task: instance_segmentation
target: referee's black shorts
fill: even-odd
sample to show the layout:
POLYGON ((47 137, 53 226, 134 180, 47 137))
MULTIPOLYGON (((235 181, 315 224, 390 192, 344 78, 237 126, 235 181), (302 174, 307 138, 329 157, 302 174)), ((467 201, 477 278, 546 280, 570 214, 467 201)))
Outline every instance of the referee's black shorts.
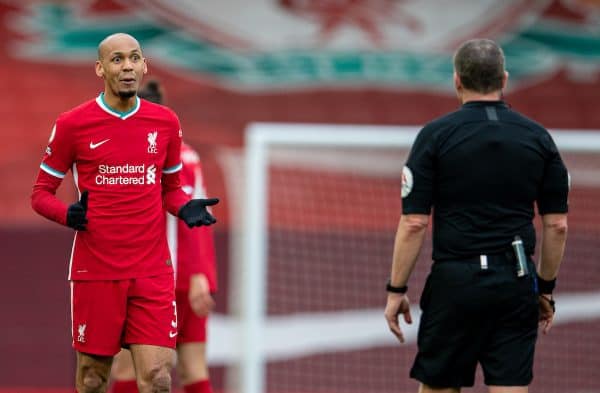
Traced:
POLYGON ((420 304, 422 312, 418 336, 418 352, 409 376, 429 386, 443 388, 452 387, 456 388, 473 386, 477 362, 481 364, 486 385, 509 386, 528 386, 534 377, 532 371, 539 316, 539 308, 534 264, 529 260, 529 275, 517 278, 514 260, 504 255, 488 256, 488 264, 485 270, 478 259, 463 261, 451 261, 435 262, 425 284, 420 304))

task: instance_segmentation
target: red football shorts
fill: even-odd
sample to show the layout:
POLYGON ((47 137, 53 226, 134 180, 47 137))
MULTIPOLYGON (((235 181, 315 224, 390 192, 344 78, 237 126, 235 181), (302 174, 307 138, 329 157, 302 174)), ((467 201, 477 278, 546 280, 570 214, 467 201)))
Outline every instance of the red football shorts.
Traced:
POLYGON ((207 334, 207 317, 199 317, 192 310, 188 297, 189 291, 177 289, 176 294, 178 322, 179 329, 178 330, 177 344, 196 342, 206 343, 207 334))
POLYGON ((174 281, 172 273, 157 276, 122 280, 71 281, 71 303, 73 348, 77 351, 94 355, 111 356, 119 352, 122 346, 126 347, 130 344, 144 344, 175 348, 177 332, 177 314, 174 290, 174 281))

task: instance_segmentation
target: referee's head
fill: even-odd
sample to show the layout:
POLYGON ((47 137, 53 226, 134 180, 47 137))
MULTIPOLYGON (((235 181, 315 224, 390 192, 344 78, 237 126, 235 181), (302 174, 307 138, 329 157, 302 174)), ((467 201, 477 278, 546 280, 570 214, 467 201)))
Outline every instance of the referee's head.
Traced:
POLYGON ((472 39, 463 43, 454 54, 454 73, 455 85, 458 90, 462 88, 480 94, 487 94, 501 91, 505 86, 508 74, 505 70, 505 60, 503 51, 494 41, 487 39, 472 39))

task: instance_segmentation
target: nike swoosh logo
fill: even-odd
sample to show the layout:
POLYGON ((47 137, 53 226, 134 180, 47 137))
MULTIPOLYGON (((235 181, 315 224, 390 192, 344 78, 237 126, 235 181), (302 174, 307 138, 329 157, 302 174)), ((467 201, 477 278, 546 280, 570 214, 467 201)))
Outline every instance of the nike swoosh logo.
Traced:
POLYGON ((179 333, 170 331, 169 333, 169 337, 172 338, 174 338, 176 335, 177 337, 177 334, 179 333))
POLYGON ((109 141, 110 141, 110 139, 106 139, 102 141, 94 144, 93 141, 92 143, 91 141, 89 146, 91 150, 95 149, 105 143, 109 141))

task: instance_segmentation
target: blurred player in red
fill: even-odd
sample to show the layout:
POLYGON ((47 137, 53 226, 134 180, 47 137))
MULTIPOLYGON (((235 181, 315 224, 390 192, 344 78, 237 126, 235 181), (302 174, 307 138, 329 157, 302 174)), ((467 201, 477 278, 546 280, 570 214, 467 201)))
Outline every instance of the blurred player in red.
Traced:
POLYGON ((170 109, 138 98, 137 91, 147 67, 139 42, 131 35, 118 33, 106 37, 99 45, 95 67, 96 75, 104 81, 104 91, 97 97, 59 116, 53 129, 32 194, 32 206, 40 215, 76 230, 69 269, 73 346, 77 353, 76 388, 79 393, 105 393, 114 355, 123 347, 130 348, 135 365, 137 384, 141 393, 170 392, 172 369, 178 332, 172 261, 167 242, 164 209, 179 217, 190 227, 212 224, 216 221, 205 207, 216 204, 218 199, 192 199, 181 189, 179 173, 182 167, 180 155, 182 133, 178 118, 170 109), (68 206, 56 197, 56 191, 69 168, 72 172, 81 199, 68 206))
MULTIPOLYGON (((211 389, 205 353, 207 315, 215 304, 211 295, 216 289, 216 267, 212 228, 207 226, 190 229, 170 215, 167 215, 167 234, 176 276, 176 290, 178 325, 177 348, 177 372, 185 393, 211 393, 211 389)), ((206 198, 206 194, 199 157, 193 149, 184 143, 182 147, 181 158, 183 165, 180 175, 182 189, 193 198, 206 198)), ((112 393, 138 393, 135 377, 134 368, 130 352, 123 349, 115 358, 112 371, 113 382, 112 393)), ((159 104, 163 104, 163 93, 158 81, 149 81, 138 93, 139 97, 159 104)))

